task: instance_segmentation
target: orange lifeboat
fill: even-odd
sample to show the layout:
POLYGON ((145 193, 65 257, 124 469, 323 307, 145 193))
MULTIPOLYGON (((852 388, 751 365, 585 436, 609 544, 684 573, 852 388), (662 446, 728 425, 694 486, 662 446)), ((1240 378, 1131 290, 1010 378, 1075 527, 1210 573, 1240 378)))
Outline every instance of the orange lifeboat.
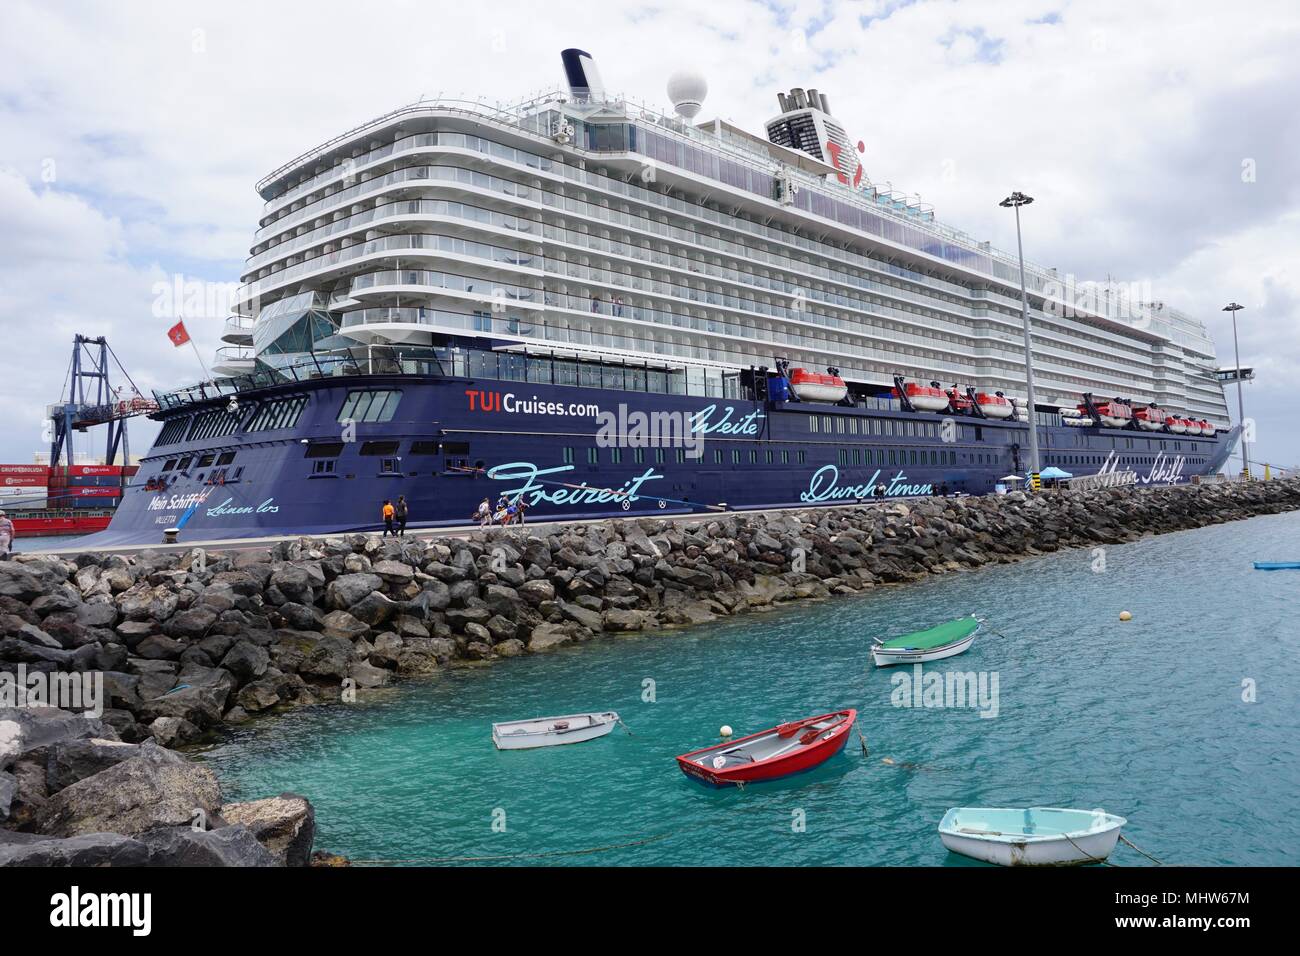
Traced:
POLYGON ((994 394, 982 393, 975 393, 975 403, 984 416, 994 419, 1001 419, 1010 418, 1014 412, 1011 401, 999 392, 994 394))
MULTIPOLYGON (((941 388, 909 382, 904 384, 904 393, 911 406, 919 411, 941 412, 947 409, 949 404, 948 397, 941 388)), ((898 388, 893 388, 891 393, 896 397, 900 397, 898 388)))
POLYGON ((789 378, 791 387, 798 399, 805 402, 838 403, 847 396, 847 385, 838 374, 817 373, 801 368, 795 368, 790 371, 789 378))
POLYGON ((1153 404, 1148 406, 1141 407, 1133 410, 1133 417, 1141 429, 1151 431, 1161 430, 1165 425, 1167 416, 1164 410, 1153 404))

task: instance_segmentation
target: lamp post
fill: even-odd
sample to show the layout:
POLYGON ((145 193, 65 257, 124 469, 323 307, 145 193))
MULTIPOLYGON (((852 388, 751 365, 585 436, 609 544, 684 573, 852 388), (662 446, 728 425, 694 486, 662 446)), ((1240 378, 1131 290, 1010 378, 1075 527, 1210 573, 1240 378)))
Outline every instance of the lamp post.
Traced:
POLYGON ((1244 477, 1249 477, 1249 465, 1246 435, 1246 424, 1244 414, 1244 402, 1242 388, 1242 369, 1240 361, 1237 332, 1236 313, 1245 307, 1234 301, 1225 306, 1222 311, 1229 311, 1232 316, 1234 347, 1234 354, 1236 365, 1235 371, 1237 384, 1239 411, 1239 420, 1242 431, 1241 436, 1242 471, 1244 477))
POLYGON ((1028 312, 1024 261, 1019 210, 1022 205, 1027 205, 1033 202, 1033 198, 1016 191, 999 203, 1000 207, 1013 207, 1015 211, 1019 259, 1022 318, 1027 386, 1027 399, 1029 407, 1029 425, 1031 474, 1036 476, 1040 471, 1040 459, 1036 417, 1036 405, 1032 365, 1031 336, 1028 312))

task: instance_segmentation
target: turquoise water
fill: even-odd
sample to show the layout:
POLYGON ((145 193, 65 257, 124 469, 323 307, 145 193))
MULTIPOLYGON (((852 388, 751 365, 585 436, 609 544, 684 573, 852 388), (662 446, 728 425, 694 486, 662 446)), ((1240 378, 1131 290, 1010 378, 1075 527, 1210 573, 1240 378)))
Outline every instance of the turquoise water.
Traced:
MULTIPOLYGON (((292 790, 309 795, 318 810, 318 846, 363 861, 490 857, 503 863, 731 865, 792 864, 966 864, 943 849, 934 828, 949 807, 1039 805, 1105 809, 1130 819, 1124 831, 1137 845, 1169 864, 1298 864, 1300 851, 1300 572, 1255 572, 1251 561, 1300 558, 1300 512, 1158 537, 1106 549, 1104 573, 1095 573, 1096 554, 1083 550, 729 621, 693 631, 621 638, 403 684, 377 702, 297 711, 243 728, 204 755, 233 797, 249 798, 292 790), (856 740, 820 769, 780 782, 714 792, 685 779, 672 756, 711 743, 724 722, 742 733, 845 706, 855 706, 871 755, 864 757, 856 740), (877 671, 868 663, 868 637, 909 631, 972 611, 1005 636, 982 632, 968 654, 930 665, 932 670, 998 672, 998 715, 983 719, 978 709, 893 707, 893 669, 877 671), (489 737, 492 721, 614 707, 631 728, 586 744, 521 752, 496 752, 489 737), (1257 703, 1242 702, 1245 679, 1256 681, 1257 703), (590 854, 571 852, 622 843, 636 845, 590 854), (642 701, 646 680, 653 681, 654 702, 642 701)), ((1113 862, 1139 866, 1148 862, 1121 845, 1113 862)))

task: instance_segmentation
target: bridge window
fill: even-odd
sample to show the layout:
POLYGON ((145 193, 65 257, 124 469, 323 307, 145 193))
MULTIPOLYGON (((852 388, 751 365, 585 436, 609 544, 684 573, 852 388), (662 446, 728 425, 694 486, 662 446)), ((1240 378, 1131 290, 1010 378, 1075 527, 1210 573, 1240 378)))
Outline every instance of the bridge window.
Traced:
POLYGON ((329 442, 311 442, 306 446, 305 457, 309 459, 326 458, 336 458, 343 452, 344 443, 340 441, 331 441, 329 442))
POLYGON ((234 461, 236 453, 232 451, 221 453, 217 458, 216 463, 219 466, 229 465, 234 461))
POLYGON ((162 428, 155 442, 155 447, 175 443, 181 441, 185 434, 186 428, 190 421, 190 416, 182 416, 168 421, 162 428))
POLYGON ((394 455, 398 452, 399 445, 399 441, 370 441, 362 444, 360 454, 364 456, 389 456, 394 455))
POLYGON ((392 420, 401 397, 401 392, 397 390, 367 390, 349 392, 337 417, 337 421, 342 422, 349 419, 356 422, 387 422, 392 420))
POLYGON ((411 455, 431 456, 439 453, 439 443, 435 440, 417 440, 412 442, 410 449, 411 455))
POLYGON ((307 397, 300 396, 267 401, 261 406, 248 424, 247 431, 251 432, 289 428, 294 427, 297 423, 307 405, 307 397))

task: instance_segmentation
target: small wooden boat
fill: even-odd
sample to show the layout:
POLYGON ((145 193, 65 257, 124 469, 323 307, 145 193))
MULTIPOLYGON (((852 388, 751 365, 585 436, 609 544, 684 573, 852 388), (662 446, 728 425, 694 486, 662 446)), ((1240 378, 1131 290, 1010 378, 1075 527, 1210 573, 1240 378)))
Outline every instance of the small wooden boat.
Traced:
POLYGON ((856 709, 841 711, 781 724, 773 728, 675 757, 680 768, 689 778, 717 787, 776 779, 817 767, 844 748, 856 718, 856 709))
POLYGON ((1300 560, 1293 562, 1254 562, 1254 568, 1257 570, 1264 570, 1268 571, 1277 570, 1300 570, 1300 560))
POLYGON ((898 664, 912 664, 938 660, 957 655, 969 648, 983 623, 972 615, 927 629, 886 640, 875 639, 877 644, 871 649, 877 667, 882 667, 898 664))
POLYGON ((492 724, 492 736, 495 746, 502 750, 517 750, 576 743, 591 740, 608 734, 619 721, 619 714, 611 711, 532 719, 528 720, 496 723, 492 724))
POLYGON ((943 844, 952 852, 986 862, 1007 866, 1048 866, 1085 864, 1105 860, 1115 848, 1126 819, 1103 811, 1035 807, 1031 808, 954 808, 947 811, 938 828, 943 844))

